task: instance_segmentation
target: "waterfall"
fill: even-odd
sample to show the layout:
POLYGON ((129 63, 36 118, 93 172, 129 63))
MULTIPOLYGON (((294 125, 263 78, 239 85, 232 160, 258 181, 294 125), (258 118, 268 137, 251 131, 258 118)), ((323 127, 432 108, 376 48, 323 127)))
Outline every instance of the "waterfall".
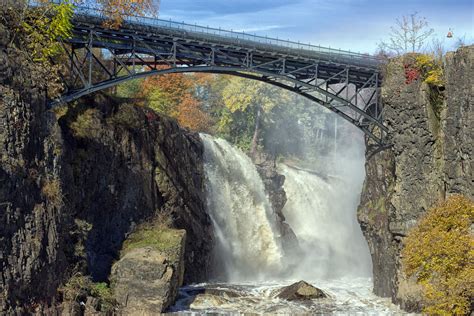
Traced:
POLYGON ((279 273, 282 268, 282 252, 279 238, 276 227, 276 218, 265 192, 263 183, 254 165, 249 157, 239 149, 233 147, 223 139, 216 139, 208 135, 200 134, 204 145, 204 167, 207 180, 207 205, 210 216, 213 223, 216 237, 215 257, 219 264, 224 269, 226 281, 234 282, 264 280, 271 276, 279 273))
MULTIPOLYGON (((349 277, 369 276, 371 267, 369 252, 357 222, 355 212, 358 202, 364 174, 356 175, 352 170, 351 175, 342 175, 337 178, 324 179, 313 173, 292 168, 282 164, 279 171, 286 177, 284 187, 288 200, 283 210, 286 220, 296 234, 304 254, 295 262, 296 266, 293 273, 293 278, 301 278, 310 280, 349 277)), ((351 170, 364 169, 355 167, 351 170)))

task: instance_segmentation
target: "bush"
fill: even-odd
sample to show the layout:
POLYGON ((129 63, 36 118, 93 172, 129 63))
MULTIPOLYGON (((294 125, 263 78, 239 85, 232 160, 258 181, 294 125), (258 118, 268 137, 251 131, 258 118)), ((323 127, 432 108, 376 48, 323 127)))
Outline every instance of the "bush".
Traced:
POLYGON ((440 87, 444 85, 443 76, 443 72, 442 67, 440 63, 436 61, 434 57, 426 54, 421 54, 416 57, 416 61, 415 63, 416 67, 420 72, 424 81, 425 82, 430 85, 440 87))
POLYGON ((402 262, 405 274, 409 277, 414 277, 423 288, 424 296, 424 312, 437 315, 451 314, 458 315, 468 314, 470 310, 470 303, 474 295, 474 238, 470 228, 474 222, 474 202, 458 194, 450 197, 444 202, 430 209, 417 225, 408 235, 405 241, 405 246, 402 252, 402 262))
POLYGON ((69 279, 67 283, 59 289, 64 301, 73 302, 78 302, 85 301, 89 295, 90 296, 98 299, 99 303, 98 310, 107 314, 113 311, 117 304, 116 300, 114 299, 112 291, 107 283, 102 282, 100 283, 94 283, 89 276, 86 276, 80 273, 76 273, 69 279))
POLYGON ((42 194, 54 207, 59 208, 64 205, 64 197, 62 193, 61 184, 61 182, 57 179, 50 179, 52 180, 47 180, 43 185, 41 189, 42 194))

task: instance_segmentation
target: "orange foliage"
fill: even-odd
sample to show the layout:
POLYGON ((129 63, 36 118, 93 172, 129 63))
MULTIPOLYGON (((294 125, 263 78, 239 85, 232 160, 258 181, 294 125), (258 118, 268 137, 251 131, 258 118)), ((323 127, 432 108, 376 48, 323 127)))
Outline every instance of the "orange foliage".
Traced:
POLYGON ((211 121, 209 115, 202 110, 198 101, 194 99, 187 98, 178 107, 178 116, 177 118, 180 125, 194 131, 203 132, 208 132, 211 121))
MULTIPOLYGON (((124 21, 124 17, 129 15, 134 16, 154 15, 158 12, 159 6, 159 0, 95 0, 103 6, 104 12, 106 10, 109 20, 103 24, 108 27, 116 29, 120 27, 124 21)), ((80 4, 84 3, 87 4, 91 0, 77 0, 73 3, 80 4)))
POLYGON ((176 74, 169 74, 165 75, 148 77, 143 81, 142 86, 142 92, 144 97, 148 96, 154 90, 158 89, 166 95, 168 100, 174 105, 177 105, 183 102, 186 97, 192 97, 191 92, 194 87, 194 83, 189 76, 182 74, 178 73, 176 74))
POLYGON ((151 106, 155 110, 172 117, 178 120, 179 124, 194 131, 207 131, 210 124, 210 118, 208 114, 201 109, 201 104, 196 98, 194 94, 197 85, 205 81, 208 75, 202 76, 178 73, 176 74, 169 74, 158 76, 148 77, 143 81, 141 89, 142 97, 150 99, 154 92, 159 91, 161 97, 166 101, 166 109, 158 109, 151 106))

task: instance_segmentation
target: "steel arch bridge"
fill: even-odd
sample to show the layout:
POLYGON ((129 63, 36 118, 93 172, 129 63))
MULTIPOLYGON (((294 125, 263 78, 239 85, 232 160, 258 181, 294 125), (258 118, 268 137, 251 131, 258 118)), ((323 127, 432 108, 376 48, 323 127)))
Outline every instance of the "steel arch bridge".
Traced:
POLYGON ((66 84, 66 90, 62 96, 49 104, 53 107, 77 99, 82 96, 108 88, 132 79, 172 73, 201 72, 235 75, 268 83, 296 93, 321 105, 343 118, 364 132, 377 149, 387 147, 386 139, 387 127, 383 125, 380 97, 380 61, 371 56, 306 44, 263 37, 249 34, 143 17, 127 17, 121 28, 117 30, 103 27, 106 18, 101 10, 87 7, 75 7, 73 37, 62 41, 68 57, 66 70, 63 79, 66 84))

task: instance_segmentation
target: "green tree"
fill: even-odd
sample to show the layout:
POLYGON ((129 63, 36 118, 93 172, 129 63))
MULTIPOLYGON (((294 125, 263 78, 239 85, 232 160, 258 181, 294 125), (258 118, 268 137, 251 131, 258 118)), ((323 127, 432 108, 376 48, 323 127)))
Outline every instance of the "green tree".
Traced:
POLYGON ((269 113, 278 103, 288 103, 286 95, 278 94, 276 87, 264 83, 238 77, 232 77, 222 92, 223 101, 226 108, 219 123, 219 130, 222 132, 227 132, 232 139, 243 148, 249 150, 251 155, 255 156, 259 139, 262 122, 266 113, 269 113))

